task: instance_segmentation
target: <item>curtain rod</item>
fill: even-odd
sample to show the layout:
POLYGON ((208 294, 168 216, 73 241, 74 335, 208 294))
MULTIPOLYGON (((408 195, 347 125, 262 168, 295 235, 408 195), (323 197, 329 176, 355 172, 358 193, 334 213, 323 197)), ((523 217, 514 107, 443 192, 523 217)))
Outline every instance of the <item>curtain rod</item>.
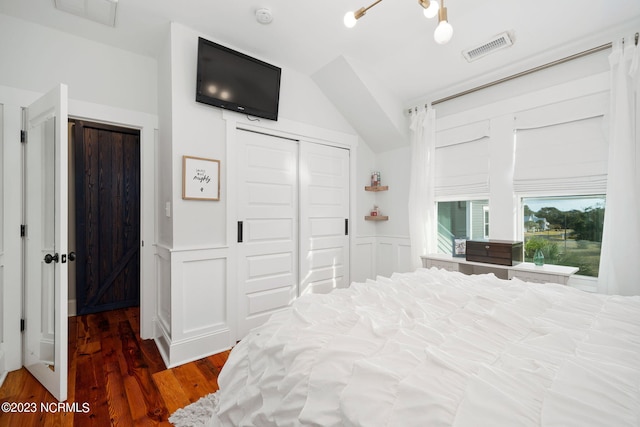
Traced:
POLYGON ((576 59, 598 52, 608 49, 612 47, 612 43, 608 43, 559 59, 509 76, 508 76, 489 83, 478 86, 474 88, 463 91, 450 96, 445 97, 432 102, 431 106, 444 102, 484 89, 496 85, 539 71, 576 59))

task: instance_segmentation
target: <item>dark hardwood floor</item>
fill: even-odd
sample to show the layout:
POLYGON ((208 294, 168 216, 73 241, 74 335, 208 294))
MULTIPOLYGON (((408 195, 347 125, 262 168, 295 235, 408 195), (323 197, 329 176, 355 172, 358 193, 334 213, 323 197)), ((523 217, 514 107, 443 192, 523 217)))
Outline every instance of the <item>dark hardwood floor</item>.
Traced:
POLYGON ((228 356, 228 351, 167 370, 153 340, 140 340, 139 331, 139 308, 130 308, 69 318, 69 390, 67 403, 75 410, 62 410, 40 411, 41 402, 53 404, 57 402, 33 377, 26 369, 10 372, 0 390, 0 402, 23 403, 32 409, 35 402, 38 410, 32 413, 8 413, 0 411, 0 427, 55 426, 77 426, 81 427, 98 426, 169 426, 168 417, 176 410, 218 389, 217 377, 228 356))

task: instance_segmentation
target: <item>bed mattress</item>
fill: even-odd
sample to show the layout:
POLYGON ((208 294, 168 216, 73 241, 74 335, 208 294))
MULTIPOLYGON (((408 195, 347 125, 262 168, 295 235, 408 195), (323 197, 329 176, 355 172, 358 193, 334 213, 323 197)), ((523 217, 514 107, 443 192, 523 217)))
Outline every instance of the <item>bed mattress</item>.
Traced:
POLYGON ((469 276, 433 268, 355 284, 325 295, 306 295, 250 333, 234 348, 219 377, 218 405, 209 426, 395 426, 640 426, 640 298, 591 294, 558 284, 528 284, 517 279, 501 280, 492 275, 469 276))

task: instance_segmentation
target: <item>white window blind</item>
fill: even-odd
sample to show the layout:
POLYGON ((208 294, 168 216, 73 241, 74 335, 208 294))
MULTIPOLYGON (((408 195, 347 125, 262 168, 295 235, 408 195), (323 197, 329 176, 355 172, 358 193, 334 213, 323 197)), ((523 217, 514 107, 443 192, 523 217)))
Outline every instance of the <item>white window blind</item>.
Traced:
POLYGON ((490 132, 488 120, 438 132, 436 136, 435 165, 435 198, 452 196, 489 195, 489 152, 490 132))
POLYGON ((517 193, 536 194, 583 194, 604 193, 606 189, 608 147, 604 122, 604 112, 607 107, 607 99, 605 94, 598 94, 544 107, 520 114, 516 117, 514 189, 517 193))

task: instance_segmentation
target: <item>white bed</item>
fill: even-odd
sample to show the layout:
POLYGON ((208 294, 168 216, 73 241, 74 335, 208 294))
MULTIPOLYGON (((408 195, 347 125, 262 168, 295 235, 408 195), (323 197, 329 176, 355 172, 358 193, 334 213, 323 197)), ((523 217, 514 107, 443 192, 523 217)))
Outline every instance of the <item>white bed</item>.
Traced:
POLYGON ((397 426, 401 427, 420 426, 640 426, 640 297, 599 296, 556 284, 528 284, 517 279, 506 281, 491 275, 468 276, 436 269, 420 269, 413 273, 397 274, 322 295, 309 295, 298 299, 290 309, 273 316, 267 324, 254 330, 234 348, 219 378, 218 405, 210 426, 397 426))

